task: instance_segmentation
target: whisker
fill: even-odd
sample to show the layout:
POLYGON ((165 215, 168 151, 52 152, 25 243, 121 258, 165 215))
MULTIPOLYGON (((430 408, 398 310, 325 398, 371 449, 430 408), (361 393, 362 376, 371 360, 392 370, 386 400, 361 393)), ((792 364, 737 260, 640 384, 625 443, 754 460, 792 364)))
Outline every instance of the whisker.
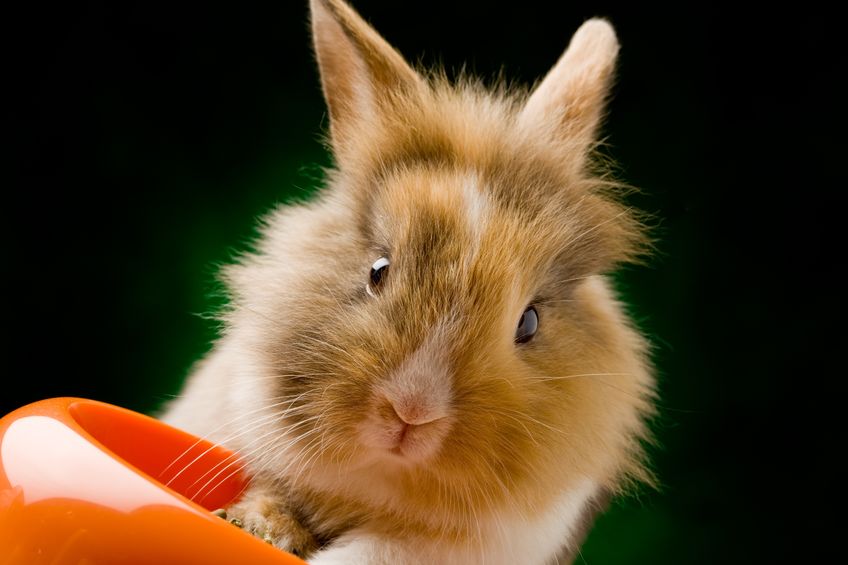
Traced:
MULTIPOLYGON (((263 406, 240 415, 220 425, 200 438, 193 444, 176 458, 166 467, 162 470, 158 476, 161 477, 165 473, 178 461, 201 443, 208 440, 208 438, 225 427, 230 425, 242 419, 261 411, 270 409, 282 405, 290 400, 287 398, 284 400, 268 406, 263 406)), ((304 394, 302 394, 291 401, 294 402, 304 394)))
MULTIPOLYGON (((208 470, 186 489, 188 490, 228 460, 235 458, 236 461, 247 460, 255 453, 270 444, 271 441, 277 440, 273 439, 266 442, 246 453, 239 453, 235 452, 208 470)), ((281 436, 293 429, 308 422, 311 419, 307 419, 283 428, 271 430, 258 436, 246 444, 248 446, 270 435, 277 434, 281 436)), ((201 492, 209 483, 217 477, 234 463, 230 463, 217 473, 202 487, 197 492, 201 492)))
POLYGON ((283 410, 275 413, 259 417, 238 428, 235 433, 231 434, 219 442, 214 443, 194 459, 186 465, 168 481, 165 483, 167 487, 184 472, 207 454, 213 450, 232 440, 250 433, 256 430, 259 426, 269 420, 272 420, 287 413, 283 410))
MULTIPOLYGON (((199 501, 201 502, 211 494, 215 490, 237 473, 244 469, 245 465, 236 469, 221 480, 213 487, 207 491, 199 501)), ((275 445, 282 438, 276 438, 267 442, 258 448, 266 450, 266 453, 272 451, 280 451, 285 448, 280 448, 275 445)), ((193 499, 197 496, 218 476, 233 465, 230 464, 209 480, 192 498, 193 499)), ((312 433, 316 432, 313 428, 293 441, 299 441, 305 437, 307 437, 312 433)), ((254 475, 260 474, 267 466, 269 462, 265 462, 260 468, 255 471, 254 475)), ((315 441, 314 438, 310 444, 315 441)), ((285 474, 282 471, 280 475, 285 474)), ((292 441, 287 444, 291 445, 292 441)), ((264 456, 259 456, 260 459, 264 456)), ((252 453, 256 451, 255 449, 252 453)))
MULTIPOLYGON (((246 454, 239 454, 237 458, 220 470, 214 475, 199 489, 191 497, 192 501, 198 496, 218 477, 234 465, 242 464, 241 466, 219 481, 216 486, 209 490, 199 501, 203 501, 207 497, 217 488, 224 483, 235 474, 243 470, 247 464, 242 462, 249 460, 257 451, 265 450, 270 446, 274 445, 281 437, 277 437, 266 441, 246 454)), ((262 438, 270 434, 263 434, 262 438)), ((200 479, 194 483, 195 485, 200 479)))
POLYGON ((524 379, 538 382, 545 381, 567 380, 576 378, 589 377, 614 376, 633 376, 633 373, 584 373, 580 374, 576 374, 563 376, 541 377, 527 377, 524 379))

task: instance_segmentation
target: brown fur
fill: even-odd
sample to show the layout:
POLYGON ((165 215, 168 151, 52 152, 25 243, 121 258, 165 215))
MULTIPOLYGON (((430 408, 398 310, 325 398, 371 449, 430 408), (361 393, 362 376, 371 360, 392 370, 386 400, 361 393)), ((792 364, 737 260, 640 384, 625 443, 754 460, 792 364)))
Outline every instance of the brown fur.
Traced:
MULTIPOLYGON (((641 445, 648 435, 644 420, 652 413, 653 386, 645 342, 625 316, 602 275, 644 253, 647 240, 634 213, 618 201, 617 185, 597 172, 591 153, 618 46, 609 24, 594 19, 582 27, 561 60, 533 93, 504 89, 492 93, 470 78, 451 85, 442 75, 417 73, 341 0, 312 1, 317 56, 331 116, 331 142, 338 166, 329 172, 327 188, 312 202, 282 208, 268 218, 255 251, 224 272, 233 297, 223 338, 170 412, 171 421, 207 434, 213 426, 200 412, 215 410, 236 414, 252 410, 269 418, 227 443, 243 451, 257 478, 254 500, 278 496, 277 510, 260 512, 272 527, 299 514, 305 527, 326 542, 355 529, 389 540, 481 545, 479 518, 504 512, 527 517, 542 514, 556 497, 588 478, 600 489, 616 492, 631 481, 651 482, 641 445), (389 421, 392 412, 378 392, 422 346, 450 375, 450 400, 444 416, 420 433, 439 434, 438 452, 423 463, 403 464, 381 458, 358 440, 364 421, 389 421), (529 303, 539 310, 540 331, 529 344, 513 342, 516 321, 529 303), (383 255, 392 258, 387 280, 373 298, 365 290, 370 264, 383 255), (269 405, 283 403, 277 418, 269 405)), ((213 431, 220 440, 235 429, 213 431)))

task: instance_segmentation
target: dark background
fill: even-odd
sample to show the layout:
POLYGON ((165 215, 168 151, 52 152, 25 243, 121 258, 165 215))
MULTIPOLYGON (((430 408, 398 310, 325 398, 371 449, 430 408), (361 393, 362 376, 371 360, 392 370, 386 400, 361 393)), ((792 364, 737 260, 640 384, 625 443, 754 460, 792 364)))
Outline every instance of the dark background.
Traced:
MULTIPOLYGON (((494 76, 503 65, 506 76, 530 83, 552 65, 579 24, 593 14, 610 17, 624 46, 606 134, 624 179, 646 191, 632 203, 656 215, 659 253, 648 266, 624 271, 618 281, 640 325, 655 339, 663 408, 655 426, 660 445, 652 454, 663 488, 620 501, 598 522, 581 554, 586 563, 731 563, 813 561, 828 552, 836 522, 827 516, 840 496, 839 385, 847 373, 835 360, 846 342, 840 323, 845 282, 834 274, 845 257, 840 238, 846 199, 841 167, 846 151, 843 116, 845 59, 835 15, 805 3, 788 11, 695 5, 659 10, 635 1, 628 9, 600 2, 515 2, 497 10, 490 2, 357 0, 354 5, 408 58, 494 76)), ((310 193, 329 159, 319 139, 327 121, 307 36, 305 1, 187 5, 152 2, 39 5, 6 14, 4 88, 14 99, 5 105, 7 150, 2 216, 5 333, 0 414, 37 399, 62 395, 93 397, 145 412, 178 392, 181 380, 215 335, 215 325, 203 316, 222 301, 213 280, 217 266, 248 246, 256 219, 278 202, 310 193)))

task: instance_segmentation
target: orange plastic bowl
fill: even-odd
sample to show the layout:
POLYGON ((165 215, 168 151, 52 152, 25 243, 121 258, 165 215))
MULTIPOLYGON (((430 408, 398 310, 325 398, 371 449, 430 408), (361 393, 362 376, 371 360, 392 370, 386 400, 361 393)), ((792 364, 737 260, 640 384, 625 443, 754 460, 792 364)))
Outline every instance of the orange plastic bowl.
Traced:
POLYGON ((72 564, 236 564, 303 565, 302 561, 273 547, 210 513, 235 501, 245 488, 246 479, 240 472, 236 454, 139 413, 100 402, 71 398, 57 398, 30 404, 0 419, 0 565, 72 564))

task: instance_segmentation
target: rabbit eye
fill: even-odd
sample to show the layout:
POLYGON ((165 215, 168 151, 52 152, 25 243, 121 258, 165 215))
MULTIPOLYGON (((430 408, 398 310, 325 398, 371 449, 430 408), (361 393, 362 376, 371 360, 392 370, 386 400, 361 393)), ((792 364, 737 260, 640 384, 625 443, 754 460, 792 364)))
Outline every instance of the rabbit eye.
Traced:
POLYGON ((522 315, 518 323, 515 338, 515 342, 521 344, 526 343, 531 340, 538 330, 539 322, 538 314, 534 306, 529 306, 522 315))
POLYGON ((370 271, 369 282, 366 286, 366 290, 370 296, 375 296, 376 292, 379 288, 387 273, 390 263, 389 259, 385 257, 382 257, 373 263, 370 271))

